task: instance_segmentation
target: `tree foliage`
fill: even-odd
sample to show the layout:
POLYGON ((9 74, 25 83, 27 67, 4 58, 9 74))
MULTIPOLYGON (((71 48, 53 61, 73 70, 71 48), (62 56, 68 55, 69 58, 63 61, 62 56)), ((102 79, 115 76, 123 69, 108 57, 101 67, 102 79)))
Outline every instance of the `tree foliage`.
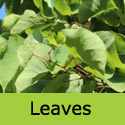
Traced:
POLYGON ((54 8, 50 0, 1 0, 0 7, 5 3, 7 15, 3 20, 0 20, 0 92, 9 93, 79 93, 92 93, 96 92, 103 93, 108 92, 110 93, 125 92, 125 0, 52 0, 54 8))

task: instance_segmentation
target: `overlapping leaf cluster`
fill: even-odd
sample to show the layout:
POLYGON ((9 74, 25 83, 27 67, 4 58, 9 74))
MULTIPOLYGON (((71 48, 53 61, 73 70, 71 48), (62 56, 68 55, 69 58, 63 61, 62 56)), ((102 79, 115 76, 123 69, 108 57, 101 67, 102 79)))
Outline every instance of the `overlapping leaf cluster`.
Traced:
POLYGON ((32 92, 34 93, 38 92, 47 93, 80 93, 103 92, 125 92, 125 0, 52 0, 53 6, 50 0, 0 0, 0 8, 5 1, 6 7, 6 11, 8 15, 2 20, 0 20, 0 92, 13 93, 28 93, 32 92))

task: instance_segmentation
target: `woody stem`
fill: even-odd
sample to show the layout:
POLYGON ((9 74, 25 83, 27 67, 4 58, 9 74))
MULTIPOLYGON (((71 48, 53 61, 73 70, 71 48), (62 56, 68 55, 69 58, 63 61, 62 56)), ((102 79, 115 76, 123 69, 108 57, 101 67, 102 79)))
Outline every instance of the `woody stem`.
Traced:
POLYGON ((32 55, 38 58, 42 59, 48 62, 51 62, 51 60, 46 59, 42 57, 38 56, 34 54, 32 55))
POLYGON ((65 68, 71 63, 74 58, 73 56, 72 59, 65 65, 61 67, 65 68))

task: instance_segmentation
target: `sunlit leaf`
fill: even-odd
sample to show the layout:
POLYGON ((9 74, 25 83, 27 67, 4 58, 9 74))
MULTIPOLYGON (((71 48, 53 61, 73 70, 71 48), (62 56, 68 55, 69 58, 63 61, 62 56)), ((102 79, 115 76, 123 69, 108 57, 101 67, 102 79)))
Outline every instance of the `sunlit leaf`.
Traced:
POLYGON ((55 0, 52 0, 53 3, 55 8, 63 15, 71 15, 72 13, 71 9, 70 8, 65 0, 57 0, 59 1, 55 0))
MULTIPOLYGON (((18 72, 19 66, 19 61, 17 55, 17 51, 20 46, 21 44, 22 46, 23 40, 24 39, 18 36, 12 36, 14 37, 10 37, 8 43, 8 47, 6 52, 3 58, 2 59, 1 61, 0 59, 0 77, 2 86, 4 91, 5 91, 7 84, 13 79, 16 74, 17 70, 18 72)), ((13 87, 13 86, 14 85, 10 86, 13 87)))
POLYGON ((90 66, 90 67, 95 69, 101 73, 104 74, 105 70, 106 60, 107 56, 106 58, 106 49, 103 43, 103 42, 98 36, 91 32, 85 29, 81 28, 77 29, 67 29, 63 30, 64 35, 65 33, 66 38, 66 42, 65 44, 68 49, 74 57, 77 57, 83 61, 90 66))

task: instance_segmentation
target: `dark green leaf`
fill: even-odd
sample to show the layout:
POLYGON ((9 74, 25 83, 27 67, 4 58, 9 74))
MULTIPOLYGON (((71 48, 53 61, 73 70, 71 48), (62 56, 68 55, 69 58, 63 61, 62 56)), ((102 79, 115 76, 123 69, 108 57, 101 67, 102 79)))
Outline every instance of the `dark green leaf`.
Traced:
POLYGON ((111 26, 118 27, 120 25, 120 21, 118 17, 117 11, 116 10, 113 10, 109 11, 97 16, 98 19, 107 24, 111 26))
POLYGON ((68 76, 68 74, 63 74, 56 77, 56 78, 49 82, 47 86, 43 89, 42 93, 55 93, 63 84, 65 80, 68 76))
POLYGON ((18 14, 19 12, 19 11, 21 0, 5 0, 6 6, 6 11, 8 15, 12 13, 14 13, 18 14))
POLYGON ((33 32, 33 36, 36 41, 37 39, 37 41, 42 43, 43 41, 43 37, 42 32, 38 29, 37 29, 33 32))
POLYGON ((49 83, 50 80, 41 80, 43 79, 40 80, 37 82, 31 85, 27 88, 22 91, 22 93, 41 93, 41 92, 45 86, 49 83))
POLYGON ((81 5, 79 13, 79 20, 81 23, 94 16, 96 16, 103 13, 113 9, 117 7, 116 6, 114 2, 112 1, 114 0, 84 0, 83 5, 81 5))
POLYGON ((36 7, 33 1, 34 0, 23 0, 22 4, 20 6, 20 13, 23 14, 26 9, 28 9, 32 10, 36 12, 39 12, 38 8, 36 7))
POLYGON ((119 92, 121 92, 125 91, 125 68, 123 69, 116 69, 116 73, 115 74, 111 79, 107 80, 108 85, 112 87, 114 89, 119 92))

